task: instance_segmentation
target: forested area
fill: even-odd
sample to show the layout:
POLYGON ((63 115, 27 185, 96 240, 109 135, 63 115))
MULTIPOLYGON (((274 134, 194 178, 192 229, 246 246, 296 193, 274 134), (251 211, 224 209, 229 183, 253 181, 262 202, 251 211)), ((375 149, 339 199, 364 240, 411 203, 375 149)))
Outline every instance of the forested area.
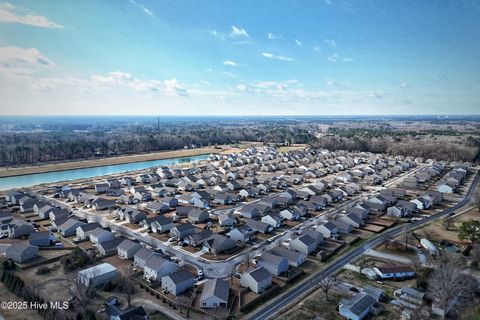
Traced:
POLYGON ((384 135, 382 136, 359 135, 352 136, 333 135, 323 137, 312 143, 312 146, 334 150, 362 151, 366 152, 385 153, 393 155, 398 155, 428 158, 433 158, 438 160, 480 162, 480 138, 468 137, 454 137, 438 139, 432 136, 419 136, 405 135, 401 134, 397 136, 384 135))
POLYGON ((308 143, 312 139, 307 130, 286 124, 262 123, 255 124, 222 125, 214 124, 168 125, 163 124, 158 129, 154 126, 137 125, 120 128, 103 127, 92 130, 76 130, 67 130, 63 124, 61 129, 47 132, 5 132, 0 134, 0 166, 7 166, 25 164, 34 164, 53 161, 60 161, 133 154, 170 150, 177 150, 186 147, 197 147, 236 143, 240 141, 254 141, 274 143, 308 143))
POLYGON ((370 122, 341 119, 342 123, 331 120, 282 118, 191 118, 174 118, 170 119, 109 117, 98 118, 50 118, 30 119, 14 122, 0 121, 0 166, 8 166, 44 163, 54 161, 78 160, 144 153, 226 144, 233 144, 243 141, 250 141, 279 144, 301 143, 331 150, 365 151, 436 159, 450 161, 455 160, 476 162, 480 161, 480 141, 477 122, 471 122, 466 127, 464 120, 450 121, 443 124, 431 120, 421 122, 423 128, 414 130, 412 126, 405 126, 400 122, 370 122))

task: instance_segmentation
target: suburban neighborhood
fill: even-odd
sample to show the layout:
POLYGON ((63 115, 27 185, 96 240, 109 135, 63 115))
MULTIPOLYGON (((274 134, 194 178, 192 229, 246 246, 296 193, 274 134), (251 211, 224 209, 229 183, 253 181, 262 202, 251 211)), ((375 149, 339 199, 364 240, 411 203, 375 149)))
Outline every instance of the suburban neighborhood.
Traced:
MULTIPOLYGON (((349 250, 399 227, 422 221, 458 203, 470 185, 474 188, 476 171, 472 164, 369 153, 333 152, 323 149, 293 148, 283 152, 269 146, 252 146, 235 153, 212 154, 205 160, 187 167, 159 167, 136 173, 112 175, 107 178, 82 179, 76 182, 8 191, 2 197, 0 245, 4 248, 5 258, 19 268, 19 275, 35 270, 38 278, 57 282, 38 290, 49 297, 57 296, 73 305, 97 300, 100 292, 105 292, 105 305, 94 311, 112 319, 122 319, 133 314, 148 318, 142 303, 130 304, 136 295, 147 296, 158 311, 171 317, 227 318, 235 314, 247 314, 265 300, 275 298, 279 292, 301 283, 349 250), (80 285, 97 292, 95 297, 77 298, 81 290, 68 281, 78 281, 80 285), (127 308, 112 303, 110 293, 127 297, 127 308), (65 282, 71 295, 65 295, 65 282)), ((332 290, 348 292, 337 304, 337 315, 348 319, 361 319, 395 307, 400 313, 410 314, 419 306, 425 307, 425 292, 411 286, 419 271, 409 259, 371 247, 370 252, 347 261, 337 276, 329 276, 321 281, 331 281, 332 290), (392 293, 383 286, 389 281, 405 283, 392 293), (364 279, 361 285, 348 282, 354 272, 354 279, 364 279), (355 262, 359 260, 368 260, 362 268, 355 262)), ((426 240, 438 254, 437 247, 425 238, 417 246, 404 242, 425 255, 426 240)), ((450 310, 433 305, 429 313, 446 314, 450 310)), ((392 238, 390 246, 401 245, 402 240, 392 238)))

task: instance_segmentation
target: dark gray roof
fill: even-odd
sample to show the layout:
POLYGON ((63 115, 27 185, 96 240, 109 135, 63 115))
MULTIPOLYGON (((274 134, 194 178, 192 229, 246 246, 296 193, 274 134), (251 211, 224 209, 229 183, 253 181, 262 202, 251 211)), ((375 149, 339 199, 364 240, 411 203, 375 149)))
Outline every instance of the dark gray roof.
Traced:
POLYGON ((190 272, 183 270, 182 271, 178 271, 166 276, 167 277, 168 277, 171 279, 173 283, 178 284, 189 280, 193 280, 194 278, 194 276, 190 272))
POLYGON ((184 231, 190 230, 195 228, 192 224, 188 223, 182 223, 184 224, 180 224, 176 226, 177 230, 181 232, 184 231))
POLYGON ((173 223, 173 221, 172 220, 161 215, 157 216, 156 216, 149 218, 147 218, 146 221, 149 225, 150 224, 154 222, 155 222, 162 226, 167 225, 173 223))
POLYGON ((78 227, 81 228, 84 232, 88 231, 93 230, 97 228, 101 228, 101 225, 98 223, 87 223, 89 224, 84 224, 78 227))
POLYGON ((341 302, 344 306, 342 307, 348 309, 354 314, 358 316, 362 314, 365 310, 369 308, 376 302, 374 298, 369 295, 365 293, 359 293, 351 299, 342 299, 341 302))
POLYGON ((45 231, 41 232, 35 232, 30 234, 29 236, 29 240, 35 240, 48 239, 50 236, 50 232, 48 231, 45 231))
POLYGON ((113 240, 107 241, 106 241, 102 243, 97 245, 97 246, 102 248, 106 251, 117 248, 119 245, 119 244, 123 242, 125 238, 121 237, 113 240))
POLYGON ((257 268, 252 270, 247 270, 246 273, 248 273, 255 281, 260 282, 266 279, 271 277, 270 273, 264 268, 262 267, 257 268))
POLYGON ((297 240, 308 246, 315 244, 316 241, 311 237, 309 235, 305 234, 297 238, 297 240))

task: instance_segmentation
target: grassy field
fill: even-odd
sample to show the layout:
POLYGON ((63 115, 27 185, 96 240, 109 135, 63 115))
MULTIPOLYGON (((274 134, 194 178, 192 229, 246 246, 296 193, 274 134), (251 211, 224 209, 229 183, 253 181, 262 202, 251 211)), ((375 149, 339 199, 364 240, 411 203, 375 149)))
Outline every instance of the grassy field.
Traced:
POLYGON ((280 319, 285 320, 295 320, 299 319, 308 320, 312 320, 319 316, 325 320, 331 320, 342 319, 339 315, 337 310, 338 304, 342 296, 334 292, 329 292, 329 298, 327 301, 324 294, 321 290, 317 290, 311 294, 308 298, 296 305, 286 313, 279 317, 280 319))

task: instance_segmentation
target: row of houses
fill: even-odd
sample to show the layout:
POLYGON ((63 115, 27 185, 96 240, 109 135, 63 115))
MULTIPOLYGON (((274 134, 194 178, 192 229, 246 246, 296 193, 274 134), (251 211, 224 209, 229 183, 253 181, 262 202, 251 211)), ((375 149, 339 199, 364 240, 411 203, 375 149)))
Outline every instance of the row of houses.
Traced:
POLYGON ((446 174, 442 178, 437 184, 437 191, 443 193, 450 193, 457 192, 459 187, 461 186, 465 179, 469 169, 468 165, 458 165, 453 168, 446 174))

